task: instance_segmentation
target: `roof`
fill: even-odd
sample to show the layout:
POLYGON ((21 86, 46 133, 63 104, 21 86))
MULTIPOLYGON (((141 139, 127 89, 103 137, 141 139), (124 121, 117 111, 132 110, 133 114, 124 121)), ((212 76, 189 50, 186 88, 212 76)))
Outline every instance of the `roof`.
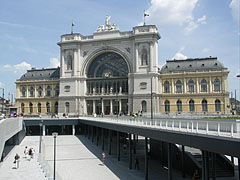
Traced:
POLYGON ((40 69, 36 69, 32 68, 31 70, 27 70, 27 71, 24 75, 23 74, 19 80, 21 81, 28 80, 36 80, 53 79, 59 79, 60 77, 60 69, 58 66, 58 68, 40 69))
POLYGON ((181 60, 167 60, 165 66, 164 64, 159 73, 170 72, 186 71, 190 71, 215 70, 221 70, 226 69, 223 64, 219 61, 218 61, 216 57, 209 57, 207 58, 200 58, 181 60))

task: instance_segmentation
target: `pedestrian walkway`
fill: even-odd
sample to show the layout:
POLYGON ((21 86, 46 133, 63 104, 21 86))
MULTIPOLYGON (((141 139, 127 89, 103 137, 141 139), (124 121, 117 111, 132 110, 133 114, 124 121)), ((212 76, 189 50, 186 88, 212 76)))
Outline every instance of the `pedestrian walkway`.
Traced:
POLYGON ((0 180, 47 180, 42 170, 37 161, 39 138, 38 136, 26 136, 23 140, 20 145, 16 145, 7 155, 4 160, 0 165, 0 180), (25 146, 34 148, 36 152, 33 159, 30 160, 30 161, 25 158, 24 157, 24 150, 25 146), (13 163, 15 154, 17 153, 20 155, 20 159, 19 168, 17 169, 15 168, 15 164, 13 163))

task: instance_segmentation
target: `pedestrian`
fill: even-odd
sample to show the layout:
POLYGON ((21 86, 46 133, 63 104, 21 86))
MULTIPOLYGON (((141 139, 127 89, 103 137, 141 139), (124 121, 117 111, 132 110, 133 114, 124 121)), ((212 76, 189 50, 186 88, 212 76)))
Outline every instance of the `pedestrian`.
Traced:
POLYGON ((34 158, 35 150, 34 148, 30 148, 32 149, 32 160, 34 158))
POLYGON ((196 169, 193 176, 192 180, 200 180, 200 177, 198 173, 198 170, 196 169))
POLYGON ((28 152, 27 145, 24 150, 24 158, 27 158, 28 152))
POLYGON ((135 158, 135 169, 139 170, 139 160, 137 156, 135 158))
POLYGON ((14 162, 16 165, 16 169, 20 168, 19 167, 20 157, 18 154, 17 152, 14 158, 14 162))
POLYGON ((29 156, 29 162, 31 160, 32 156, 32 148, 29 148, 28 154, 29 156))
POLYGON ((102 152, 102 165, 104 165, 105 161, 105 154, 106 153, 102 152))

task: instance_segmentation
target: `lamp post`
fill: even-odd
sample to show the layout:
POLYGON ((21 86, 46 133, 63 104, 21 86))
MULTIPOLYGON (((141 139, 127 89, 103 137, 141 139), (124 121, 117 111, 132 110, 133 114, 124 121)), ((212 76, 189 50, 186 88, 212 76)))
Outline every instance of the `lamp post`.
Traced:
POLYGON ((39 125, 40 125, 40 140, 39 149, 39 153, 41 153, 41 149, 42 137, 42 131, 43 121, 42 119, 39 125))
POLYGON ((2 114, 4 110, 4 88, 1 88, 0 89, 2 89, 2 100, 1 98, 2 102, 2 114))
POLYGON ((56 172, 56 138, 58 134, 57 132, 53 132, 52 135, 54 138, 54 169, 53 176, 54 176, 53 180, 56 180, 56 174, 55 176, 56 172))

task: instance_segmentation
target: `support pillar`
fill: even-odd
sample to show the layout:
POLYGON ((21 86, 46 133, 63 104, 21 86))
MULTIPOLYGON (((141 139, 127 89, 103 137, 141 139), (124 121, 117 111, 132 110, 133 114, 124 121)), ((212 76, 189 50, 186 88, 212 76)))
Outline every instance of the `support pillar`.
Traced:
POLYGON ((240 180, 240 158, 238 158, 238 175, 239 177, 238 176, 239 180, 240 180))
POLYGON ((206 151, 202 150, 202 180, 206 180, 205 173, 205 152, 206 151))
POLYGON ((168 180, 172 180, 172 144, 170 143, 168 143, 168 180))
POLYGON ((108 154, 111 155, 111 130, 108 130, 108 154))
POLYGON ((41 126, 43 127, 43 132, 42 133, 44 137, 46 134, 46 126, 45 125, 41 126))
POLYGON ((99 135, 99 127, 96 127, 96 144, 98 147, 99 135))
POLYGON ((120 140, 119 131, 117 131, 117 153, 118 161, 120 161, 120 140))
POLYGON ((136 135, 134 133, 133 138, 133 153, 136 154, 136 135))
POLYGON ((88 125, 88 139, 90 139, 90 125, 88 125))
POLYGON ((92 140, 92 144, 94 141, 94 128, 95 127, 91 126, 91 132, 92 140))
POLYGON ((148 139, 149 138, 145 137, 145 180, 148 180, 148 139))
POLYGON ((164 142, 162 140, 161 145, 161 162, 163 168, 164 166, 164 142))
POLYGON ((75 125, 72 125, 72 135, 75 135, 75 125))
POLYGON ((111 98, 110 103, 110 115, 114 114, 113 113, 113 106, 112 108, 113 104, 113 100, 111 98))
POLYGON ((213 173, 212 180, 216 180, 216 154, 214 153, 212 153, 212 173, 213 171, 212 175, 213 173))
POLYGON ((96 112, 96 102, 97 101, 93 100, 93 114, 97 113, 96 112))
POLYGON ((129 141, 129 169, 132 169, 132 136, 131 138, 132 134, 129 133, 128 135, 129 141))
POLYGON ((104 151, 104 129, 102 127, 102 151, 104 151))
POLYGON ((186 176, 185 162, 185 148, 182 144, 182 177, 185 178, 186 176))
POLYGON ((122 102, 120 98, 119 103, 119 109, 118 113, 119 115, 122 111, 122 102))

